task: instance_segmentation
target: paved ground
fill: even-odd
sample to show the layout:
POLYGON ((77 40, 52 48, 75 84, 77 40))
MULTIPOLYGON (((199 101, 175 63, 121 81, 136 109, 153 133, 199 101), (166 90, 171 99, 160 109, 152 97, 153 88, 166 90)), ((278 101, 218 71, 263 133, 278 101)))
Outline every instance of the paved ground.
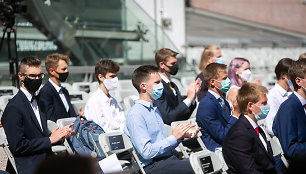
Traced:
POLYGON ((7 157, 2 147, 0 147, 0 170, 5 170, 6 165, 7 161, 7 157))

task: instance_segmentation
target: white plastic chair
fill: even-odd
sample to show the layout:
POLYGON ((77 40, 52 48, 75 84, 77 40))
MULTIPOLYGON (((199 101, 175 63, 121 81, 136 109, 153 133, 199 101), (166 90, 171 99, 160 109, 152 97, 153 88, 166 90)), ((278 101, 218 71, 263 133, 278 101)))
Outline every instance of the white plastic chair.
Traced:
POLYGON ((68 83, 64 82, 62 82, 61 85, 62 87, 66 88, 67 91, 73 91, 72 85, 68 83))
MULTIPOLYGON (((69 123, 73 123, 76 119, 76 117, 69 117, 71 118, 66 118, 58 119, 56 123, 60 128, 66 127, 64 126, 71 124, 69 123)), ((67 140, 66 138, 64 142, 65 143, 63 143, 66 148, 68 153, 72 155, 74 154, 74 153, 67 140)))
POLYGON ((0 86, 0 96, 13 95, 17 94, 18 90, 19 89, 13 86, 0 86))
POLYGON ((128 136, 125 134, 121 132, 108 132, 106 133, 100 134, 99 138, 99 142, 103 151, 107 157, 112 154, 118 154, 127 151, 129 151, 132 156, 134 160, 138 166, 142 174, 145 174, 145 172, 143 168, 137 155, 134 150, 131 142, 128 136))
POLYGON ((124 90, 135 90, 134 85, 133 87, 132 80, 130 79, 128 80, 119 80, 118 83, 118 89, 119 91, 124 90))
POLYGON ((189 90, 185 90, 185 89, 181 83, 181 81, 175 78, 171 78, 171 80, 174 84, 175 83, 179 90, 182 96, 186 96, 187 95, 187 91, 189 90))
POLYGON ((4 96, 0 96, 0 119, 2 115, 5 109, 5 108, 9 101, 11 99, 15 96, 12 95, 8 95, 4 96))
POLYGON ((71 101, 72 103, 72 101, 76 101, 80 100, 87 101, 89 97, 89 94, 82 91, 69 91, 69 97, 71 101))
POLYGON ((72 88, 73 90, 82 91, 87 93, 91 93, 89 92, 93 91, 93 88, 91 83, 89 82, 75 82, 72 84, 72 88))
POLYGON ((274 158, 275 156, 279 156, 286 167, 287 169, 289 165, 284 155, 284 153, 282 149, 281 145, 277 137, 275 136, 269 140, 270 142, 273 153, 274 158))
POLYGON ((215 153, 208 150, 204 150, 202 151, 196 152, 190 155, 190 163, 195 173, 196 174, 203 174, 220 173, 222 170, 222 164, 221 162, 215 153))
POLYGON ((84 112, 85 104, 86 106, 86 101, 82 100, 78 100, 76 101, 71 101, 71 103, 76 114, 77 113, 79 112, 79 108, 81 107, 84 112))
POLYGON ((139 97, 137 96, 127 96, 129 97, 125 97, 123 101, 126 111, 127 111, 135 104, 135 100, 139 99, 139 97))
MULTIPOLYGON (((52 152, 56 154, 56 153, 65 151, 67 150, 65 146, 63 145, 55 145, 50 148, 52 148, 52 152)), ((47 126, 49 133, 50 134, 54 129, 58 127, 58 125, 54 122, 50 120, 47 120, 47 126)))
POLYGON ((188 91, 189 86, 191 82, 195 80, 195 77, 182 77, 181 79, 181 83, 185 90, 186 91, 188 91))
POLYGON ((215 151, 215 153, 218 157, 222 164, 222 173, 224 174, 228 172, 226 172, 228 169, 228 167, 224 159, 222 151, 222 147, 218 148, 216 148, 215 151))
POLYGON ((0 128, 0 147, 3 147, 4 150, 8 158, 8 159, 12 165, 16 173, 18 174, 15 161, 13 156, 9 148, 8 142, 6 136, 4 129, 5 128, 0 128))

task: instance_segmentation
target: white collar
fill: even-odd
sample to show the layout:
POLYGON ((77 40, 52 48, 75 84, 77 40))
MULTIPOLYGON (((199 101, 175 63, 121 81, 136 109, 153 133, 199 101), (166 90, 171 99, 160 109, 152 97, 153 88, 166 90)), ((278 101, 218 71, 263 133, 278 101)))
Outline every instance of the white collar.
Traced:
POLYGON ((208 88, 208 92, 209 92, 217 99, 219 99, 221 96, 213 91, 209 89, 208 88))
MULTIPOLYGON (((289 91, 287 91, 277 83, 275 85, 276 90, 278 90, 282 96, 282 97, 286 96, 290 96, 288 94, 288 92, 291 92, 289 91)), ((290 90, 290 88, 288 89, 290 90)))
POLYGON ((248 120, 254 129, 257 127, 259 126, 249 117, 250 116, 244 115, 248 120))
POLYGON ((295 91, 294 92, 295 96, 296 95, 303 106, 306 104, 306 100, 299 94, 295 91))
POLYGON ((96 94, 100 96, 100 99, 106 102, 110 102, 112 100, 112 96, 110 99, 102 90, 103 89, 98 88, 96 92, 96 94))
POLYGON ((27 99, 31 102, 32 97, 33 97, 27 90, 22 87, 19 89, 26 95, 27 99))
POLYGON ((58 93, 60 91, 61 87, 56 84, 49 78, 49 81, 53 86, 56 90, 58 93))
POLYGON ((170 83, 172 81, 170 80, 166 77, 160 73, 159 74, 162 80, 166 83, 170 83))

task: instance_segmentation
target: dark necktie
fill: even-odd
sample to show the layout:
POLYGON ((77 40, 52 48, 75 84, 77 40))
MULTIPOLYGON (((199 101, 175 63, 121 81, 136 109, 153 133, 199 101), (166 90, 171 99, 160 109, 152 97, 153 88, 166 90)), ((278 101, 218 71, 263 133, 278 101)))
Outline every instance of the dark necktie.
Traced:
POLYGON ((62 91, 66 88, 65 87, 61 87, 59 91, 59 93, 62 92, 64 92, 62 91))
POLYGON ((225 114, 228 115, 226 108, 226 106, 225 101, 223 97, 219 97, 218 100, 225 114))
POLYGON ((35 96, 34 94, 31 99, 31 102, 32 104, 35 99, 37 102, 38 96, 38 95, 35 96))

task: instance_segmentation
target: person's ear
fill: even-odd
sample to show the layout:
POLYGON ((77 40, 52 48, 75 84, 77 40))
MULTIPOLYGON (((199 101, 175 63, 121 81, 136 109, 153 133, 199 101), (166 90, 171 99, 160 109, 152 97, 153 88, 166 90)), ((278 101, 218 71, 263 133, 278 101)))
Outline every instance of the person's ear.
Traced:
POLYGON ((283 80, 287 78, 288 78, 287 74, 282 72, 280 74, 280 78, 283 80))
POLYGON ((254 107, 253 103, 252 102, 248 102, 247 107, 248 112, 249 111, 253 111, 254 107))
POLYGON ((159 61, 159 67, 162 69, 164 69, 165 64, 161 61, 160 63, 159 61))
POLYGON ((98 74, 98 78, 101 83, 103 82, 105 78, 101 75, 103 74, 98 74))
POLYGON ((24 77, 21 72, 18 72, 18 76, 20 80, 24 80, 24 77))
POLYGON ((144 83, 140 83, 140 85, 139 86, 141 91, 146 91, 147 89, 147 85, 144 83))
POLYGON ((54 76, 55 72, 56 73, 54 69, 53 68, 49 68, 48 71, 49 74, 53 76, 54 76))
POLYGON ((297 77, 296 77, 295 81, 298 87, 299 85, 299 87, 303 85, 301 84, 302 82, 301 78, 297 77))
POLYGON ((215 86, 215 81, 216 83, 215 79, 210 79, 210 83, 211 87, 215 86))

